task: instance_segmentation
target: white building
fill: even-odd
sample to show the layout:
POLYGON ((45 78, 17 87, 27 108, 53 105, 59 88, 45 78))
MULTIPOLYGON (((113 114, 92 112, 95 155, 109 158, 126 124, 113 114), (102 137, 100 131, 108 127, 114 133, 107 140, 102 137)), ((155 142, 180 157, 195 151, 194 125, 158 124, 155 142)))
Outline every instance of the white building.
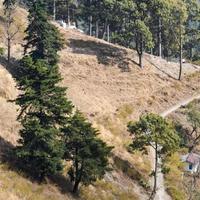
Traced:
POLYGON ((186 163, 185 170, 192 173, 192 174, 195 173, 200 172, 200 155, 195 153, 190 153, 188 154, 187 154, 181 157, 182 162, 185 162, 186 163))

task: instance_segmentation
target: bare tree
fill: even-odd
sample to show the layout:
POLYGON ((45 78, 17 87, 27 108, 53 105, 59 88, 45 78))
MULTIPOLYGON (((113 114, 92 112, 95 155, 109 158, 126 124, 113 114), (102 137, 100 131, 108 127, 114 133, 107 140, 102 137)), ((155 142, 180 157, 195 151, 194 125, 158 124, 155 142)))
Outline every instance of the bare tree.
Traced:
POLYGON ((5 34, 7 50, 7 60, 9 64, 10 62, 11 56, 11 52, 12 42, 14 39, 16 35, 19 31, 20 30, 20 26, 16 24, 15 19, 14 21, 14 16, 17 6, 17 1, 15 0, 4 0, 3 4, 4 6, 5 24, 5 34))

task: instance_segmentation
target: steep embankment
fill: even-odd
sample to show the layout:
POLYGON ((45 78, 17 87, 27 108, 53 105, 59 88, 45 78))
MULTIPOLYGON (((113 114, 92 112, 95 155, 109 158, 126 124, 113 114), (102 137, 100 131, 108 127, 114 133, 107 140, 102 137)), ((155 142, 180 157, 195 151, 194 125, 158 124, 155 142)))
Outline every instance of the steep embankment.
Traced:
MULTIPOLYGON (((79 109, 85 113, 92 121, 99 125, 103 125, 107 130, 111 125, 110 129, 118 129, 111 131, 120 133, 117 126, 120 120, 124 122, 130 119, 137 119, 140 114, 149 111, 160 113, 184 98, 192 96, 199 91, 200 87, 198 83, 200 79, 198 71, 200 67, 188 64, 184 64, 184 79, 180 82, 175 79, 178 75, 178 64, 174 63, 170 63, 157 57, 149 55, 145 55, 144 64, 144 69, 140 69, 137 64, 138 59, 135 51, 123 48, 119 46, 109 44, 105 42, 82 34, 75 31, 67 31, 61 30, 66 40, 67 47, 60 53, 61 59, 60 68, 63 78, 63 85, 68 86, 68 95, 79 109), (112 122, 115 123, 112 127, 112 122)), ((117 142, 118 134, 114 138, 107 134, 107 139, 109 143, 117 142)))
MULTIPOLYGON (((140 185, 147 186, 148 175, 151 171, 150 160, 149 156, 143 156, 138 153, 133 155, 127 152, 127 147, 131 140, 129 135, 126 131, 126 123, 131 119, 137 119, 141 113, 150 111, 159 113, 182 99, 192 95, 200 91, 200 75, 197 71, 200 67, 184 64, 184 79, 180 82, 174 79, 178 74, 178 64, 173 63, 169 63, 157 57, 145 55, 144 64, 144 69, 140 69, 137 64, 137 55, 134 51, 90 37, 73 30, 66 30, 60 29, 66 41, 66 46, 60 53, 60 70, 63 77, 63 85, 68 87, 68 96, 79 109, 100 129, 102 138, 108 143, 115 146, 112 160, 114 171, 107 174, 104 181, 100 181, 89 187, 83 188, 81 192, 81 199, 127 199, 146 199, 145 190, 140 185)), ((40 186, 27 180, 17 173, 10 170, 2 164, 0 167, 0 172, 5 175, 0 178, 2 187, 2 194, 12 194, 6 199, 26 199, 30 200, 39 199, 74 199, 69 194, 66 180, 60 180, 40 186), (60 188, 64 194, 59 193, 60 188), (61 187, 52 186, 56 184, 61 187)), ((15 98, 18 92, 15 87, 15 82, 9 72, 14 70, 5 70, 5 63, 1 57, 0 74, 0 120, 1 152, 4 152, 4 146, 15 145, 18 137, 19 124, 16 121, 17 107, 12 103, 6 101, 15 98), (12 144, 8 145, 7 140, 12 144)), ((18 50, 14 49, 14 56, 18 57, 21 51, 19 47, 18 50)))

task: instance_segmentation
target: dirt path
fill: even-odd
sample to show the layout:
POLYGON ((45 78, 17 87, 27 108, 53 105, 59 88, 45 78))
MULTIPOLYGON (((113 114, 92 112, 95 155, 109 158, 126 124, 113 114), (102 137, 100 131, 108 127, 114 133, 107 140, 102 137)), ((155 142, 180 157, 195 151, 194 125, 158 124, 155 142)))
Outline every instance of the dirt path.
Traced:
MULTIPOLYGON (((158 171, 157 181, 158 183, 158 188, 155 198, 155 200, 171 200, 171 197, 169 196, 165 190, 164 181, 164 176, 162 172, 161 173, 161 168, 159 168, 158 171)), ((180 102, 160 114, 163 117, 167 117, 167 116, 181 107, 186 105, 190 103, 191 102, 196 99, 200 99, 200 94, 197 95, 192 97, 191 97, 180 102)), ((154 152, 153 150, 152 153, 152 157, 155 157, 154 152)), ((159 165, 160 167, 162 162, 160 159, 159 161, 159 165)))

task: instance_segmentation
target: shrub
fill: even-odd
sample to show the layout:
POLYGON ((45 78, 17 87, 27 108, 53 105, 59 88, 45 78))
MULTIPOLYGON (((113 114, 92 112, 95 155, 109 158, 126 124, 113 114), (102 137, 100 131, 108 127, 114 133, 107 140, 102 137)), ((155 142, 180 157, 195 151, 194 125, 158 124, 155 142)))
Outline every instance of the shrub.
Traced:
POLYGON ((0 47, 0 56, 3 56, 5 51, 6 50, 2 47, 0 47))

